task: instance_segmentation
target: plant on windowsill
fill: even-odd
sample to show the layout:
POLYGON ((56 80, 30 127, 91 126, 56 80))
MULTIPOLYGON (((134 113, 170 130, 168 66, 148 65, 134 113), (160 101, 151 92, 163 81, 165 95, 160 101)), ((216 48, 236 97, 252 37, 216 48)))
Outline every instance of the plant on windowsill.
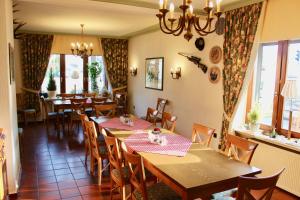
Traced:
POLYGON ((249 129, 252 131, 257 131, 259 129, 259 125, 258 121, 260 120, 260 109, 258 104, 256 104, 247 115, 247 117, 249 124, 249 129))
POLYGON ((91 79, 91 87, 92 91, 98 94, 99 92, 99 88, 97 83, 97 79, 101 73, 102 71, 102 65, 101 67, 100 63, 96 62, 92 62, 91 65, 88 66, 90 79, 91 79))
POLYGON ((47 85, 48 94, 49 98, 55 98, 56 94, 56 83, 54 79, 53 74, 52 68, 50 68, 49 78, 48 87, 47 85))

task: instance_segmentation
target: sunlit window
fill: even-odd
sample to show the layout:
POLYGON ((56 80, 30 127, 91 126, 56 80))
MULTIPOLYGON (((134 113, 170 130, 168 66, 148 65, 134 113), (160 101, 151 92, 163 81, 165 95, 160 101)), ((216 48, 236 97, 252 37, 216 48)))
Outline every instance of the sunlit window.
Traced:
POLYGON ((83 91, 83 60, 81 57, 72 55, 66 55, 65 58, 65 73, 66 93, 82 93, 83 91))
MULTIPOLYGON (((97 62, 98 63, 102 70, 101 69, 101 73, 97 78, 97 85, 100 92, 103 87, 104 87, 105 83, 104 80, 105 82, 105 77, 104 66, 102 56, 90 56, 88 60, 88 64, 90 65, 94 62, 97 62)), ((90 76, 89 74, 88 88, 89 92, 93 92, 92 87, 90 76)))
POLYGON ((46 93, 48 91, 47 88, 49 80, 50 68, 52 68, 52 70, 56 84, 57 88, 56 92, 59 93, 60 93, 60 74, 60 55, 58 54, 52 54, 50 57, 48 67, 45 76, 44 80, 41 87, 41 92, 46 93))

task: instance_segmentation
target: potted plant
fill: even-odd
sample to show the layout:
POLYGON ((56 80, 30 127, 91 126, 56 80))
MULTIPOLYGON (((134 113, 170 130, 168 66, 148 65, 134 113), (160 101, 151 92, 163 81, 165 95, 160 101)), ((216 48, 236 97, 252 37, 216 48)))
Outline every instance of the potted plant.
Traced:
POLYGON ((56 83, 54 79, 53 74, 52 68, 50 68, 49 78, 48 87, 47 85, 48 94, 49 98, 54 98, 56 94, 56 83))
POLYGON ((249 124, 249 129, 252 131, 257 131, 259 128, 259 124, 258 122, 260 118, 260 110, 258 104, 256 104, 247 115, 248 120, 249 124))
POLYGON ((98 89, 97 79, 101 73, 102 71, 102 66, 97 62, 92 62, 91 65, 88 66, 89 71, 89 75, 91 79, 91 87, 93 92, 98 93, 99 93, 99 87, 98 89))
POLYGON ((104 86, 101 91, 101 96, 105 97, 109 97, 110 95, 110 94, 106 87, 104 86))

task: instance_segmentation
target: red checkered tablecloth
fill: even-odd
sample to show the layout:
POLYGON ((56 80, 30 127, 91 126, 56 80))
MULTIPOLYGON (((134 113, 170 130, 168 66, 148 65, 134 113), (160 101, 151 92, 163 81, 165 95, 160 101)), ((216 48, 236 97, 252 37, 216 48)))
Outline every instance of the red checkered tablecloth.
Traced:
POLYGON ((131 151, 142 152, 146 152, 160 154, 166 155, 177 156, 181 157, 185 156, 189 149, 192 143, 189 139, 186 138, 176 134, 170 133, 162 134, 162 136, 165 136, 167 140, 167 145, 163 146, 156 144, 151 143, 149 139, 148 138, 148 133, 144 132, 142 133, 138 133, 130 135, 129 137, 125 139, 125 143, 129 150, 131 151))
POLYGON ((153 125, 149 122, 142 119, 138 118, 133 119, 134 126, 130 126, 121 122, 119 118, 113 118, 101 123, 98 124, 102 127, 105 128, 111 128, 123 130, 143 130, 148 128, 153 125))

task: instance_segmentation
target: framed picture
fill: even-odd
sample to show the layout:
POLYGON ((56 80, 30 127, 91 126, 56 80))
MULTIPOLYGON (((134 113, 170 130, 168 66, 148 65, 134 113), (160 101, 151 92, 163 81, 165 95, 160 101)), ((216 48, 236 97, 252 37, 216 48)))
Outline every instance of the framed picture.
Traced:
POLYGON ((11 44, 9 43, 8 47, 9 49, 9 64, 10 80, 10 84, 15 81, 15 73, 14 58, 14 50, 11 44))
POLYGON ((145 68, 146 66, 145 73, 145 88, 153 89, 158 90, 163 90, 163 81, 164 63, 164 58, 162 57, 159 57, 155 58, 146 58, 146 63, 145 68))

